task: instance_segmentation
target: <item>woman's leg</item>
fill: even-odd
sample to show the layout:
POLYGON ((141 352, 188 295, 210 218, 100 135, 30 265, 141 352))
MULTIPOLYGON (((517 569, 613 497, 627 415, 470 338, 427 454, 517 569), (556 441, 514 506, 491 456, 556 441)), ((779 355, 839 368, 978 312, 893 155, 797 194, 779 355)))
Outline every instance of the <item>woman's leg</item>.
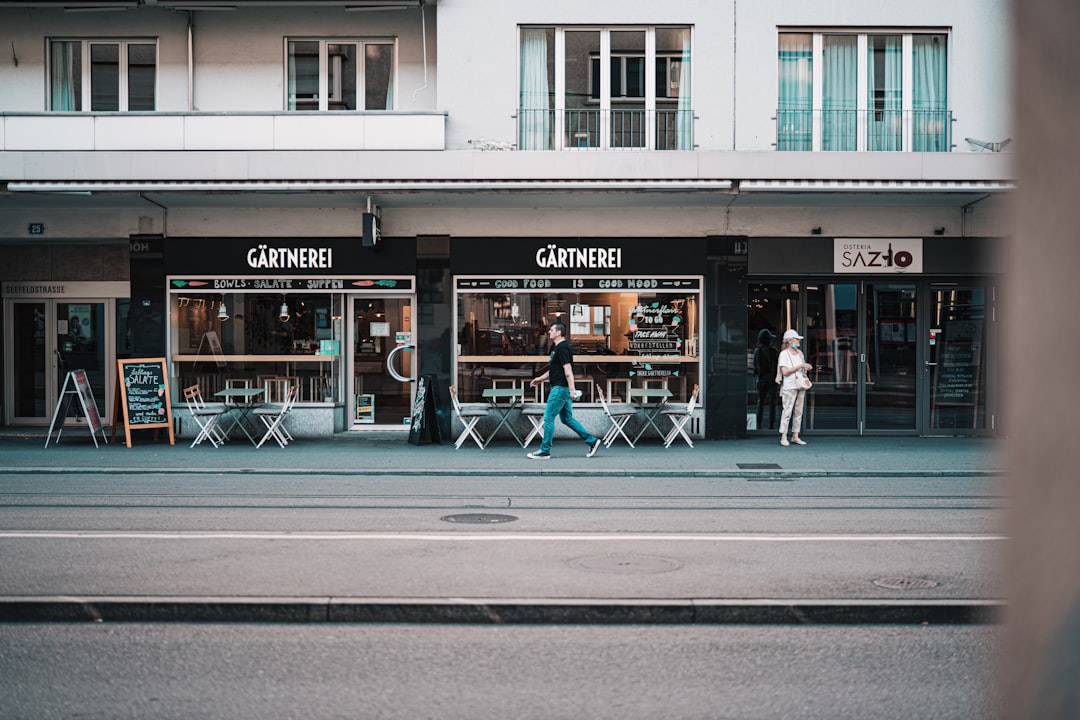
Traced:
POLYGON ((780 393, 783 407, 779 430, 782 444, 787 444, 787 430, 792 417, 793 408, 796 400, 797 390, 791 389, 782 389, 780 393))

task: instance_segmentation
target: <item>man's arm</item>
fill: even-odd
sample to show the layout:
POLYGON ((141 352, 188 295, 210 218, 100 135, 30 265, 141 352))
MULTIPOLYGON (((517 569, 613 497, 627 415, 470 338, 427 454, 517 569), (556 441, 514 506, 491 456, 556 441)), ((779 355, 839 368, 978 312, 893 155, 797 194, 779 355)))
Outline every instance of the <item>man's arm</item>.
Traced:
POLYGON ((550 371, 545 371, 543 374, 533 378, 530 382, 530 386, 536 386, 545 381, 549 379, 549 375, 550 371))
POLYGON ((567 382, 568 388, 572 397, 576 398, 575 381, 572 365, 571 363, 564 363, 563 368, 567 382))

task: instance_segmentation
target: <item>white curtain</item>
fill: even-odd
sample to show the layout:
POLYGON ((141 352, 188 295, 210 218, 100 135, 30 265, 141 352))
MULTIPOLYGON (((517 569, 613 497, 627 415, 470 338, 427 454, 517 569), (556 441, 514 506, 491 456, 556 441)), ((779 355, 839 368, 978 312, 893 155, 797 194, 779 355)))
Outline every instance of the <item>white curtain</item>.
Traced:
POLYGON ((693 110, 691 102, 691 35, 689 30, 684 30, 682 40, 682 49, 677 110, 678 117, 677 130, 677 149, 682 150, 692 150, 694 145, 693 140, 693 110))
POLYGON ((519 123, 519 150, 552 150, 551 128, 552 120, 551 95, 548 80, 548 31, 543 28, 527 28, 522 31, 519 123))
POLYGON ((855 151, 857 143, 857 56, 858 38, 854 35, 825 35, 823 48, 822 109, 822 136, 821 149, 827 151, 855 151))
POLYGON ((781 33, 779 37, 779 88, 777 149, 782 150, 808 151, 812 149, 812 35, 808 33, 781 33))
POLYGON ((59 41, 51 43, 50 74, 51 111, 76 111, 81 109, 81 98, 77 92, 77 85, 81 85, 81 43, 76 41, 59 41))
POLYGON ((902 37, 898 35, 870 36, 868 46, 868 116, 868 149, 874 151, 902 151, 902 37))
POLYGON ((946 35, 915 35, 913 39, 913 150, 919 152, 944 152, 949 150, 949 122, 947 108, 946 35))

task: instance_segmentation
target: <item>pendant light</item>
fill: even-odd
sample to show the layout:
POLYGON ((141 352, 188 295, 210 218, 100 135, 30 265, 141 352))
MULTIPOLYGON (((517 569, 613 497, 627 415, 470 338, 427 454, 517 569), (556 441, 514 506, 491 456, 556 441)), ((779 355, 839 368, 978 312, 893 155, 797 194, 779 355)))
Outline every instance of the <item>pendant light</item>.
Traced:
POLYGON ((226 305, 223 298, 219 304, 217 315, 218 320, 223 322, 228 320, 229 316, 226 305))
POLYGON ((288 306, 285 298, 283 295, 283 302, 280 308, 279 313, 279 321, 283 323, 287 322, 290 318, 290 314, 288 306))

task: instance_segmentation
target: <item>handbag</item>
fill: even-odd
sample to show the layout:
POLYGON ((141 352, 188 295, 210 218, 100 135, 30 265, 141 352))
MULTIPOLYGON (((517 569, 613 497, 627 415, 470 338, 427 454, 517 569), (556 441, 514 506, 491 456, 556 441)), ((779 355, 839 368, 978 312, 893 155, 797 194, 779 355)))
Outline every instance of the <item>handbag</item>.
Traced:
POLYGON ((808 390, 812 387, 812 383, 810 379, 803 373, 799 372, 796 377, 796 384, 799 390, 808 390))

